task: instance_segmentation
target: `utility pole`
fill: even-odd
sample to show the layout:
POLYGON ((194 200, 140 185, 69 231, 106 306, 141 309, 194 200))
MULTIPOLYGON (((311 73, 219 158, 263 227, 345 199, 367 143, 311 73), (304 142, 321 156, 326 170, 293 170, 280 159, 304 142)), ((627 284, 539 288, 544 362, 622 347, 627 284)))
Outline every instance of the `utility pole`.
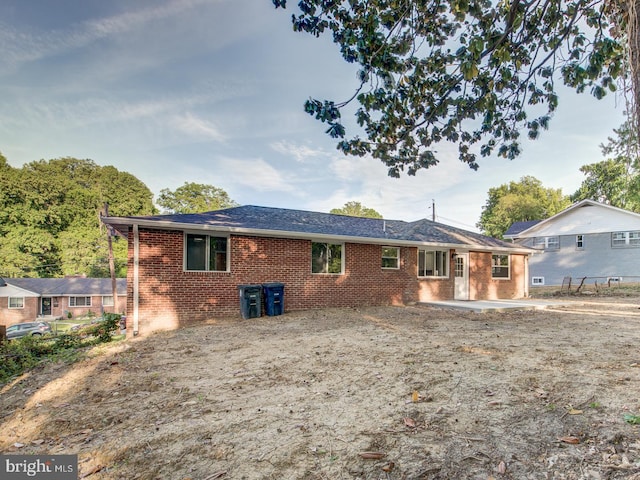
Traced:
MULTIPOLYGON (((115 266, 113 250, 112 241, 112 237, 111 226, 107 224, 106 229, 107 233, 108 249, 108 259, 111 279, 112 287, 113 303, 114 301, 113 313, 117 313, 117 285, 115 273, 115 266)), ((106 201, 104 204, 104 216, 108 218, 108 204, 106 201)))

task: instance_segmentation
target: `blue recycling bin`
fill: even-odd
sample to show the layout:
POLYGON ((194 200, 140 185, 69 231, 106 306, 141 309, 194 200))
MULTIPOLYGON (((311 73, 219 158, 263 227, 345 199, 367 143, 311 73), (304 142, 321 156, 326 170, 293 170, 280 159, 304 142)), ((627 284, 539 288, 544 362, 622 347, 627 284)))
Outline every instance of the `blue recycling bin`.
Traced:
POLYGON ((263 286, 265 301, 265 313, 269 316, 275 316, 283 314, 284 310, 284 284, 282 283, 272 282, 274 283, 266 283, 261 286, 263 286))
POLYGON ((256 318, 261 317, 262 313, 262 285, 239 285, 238 288, 239 292, 241 312, 243 319, 256 318))

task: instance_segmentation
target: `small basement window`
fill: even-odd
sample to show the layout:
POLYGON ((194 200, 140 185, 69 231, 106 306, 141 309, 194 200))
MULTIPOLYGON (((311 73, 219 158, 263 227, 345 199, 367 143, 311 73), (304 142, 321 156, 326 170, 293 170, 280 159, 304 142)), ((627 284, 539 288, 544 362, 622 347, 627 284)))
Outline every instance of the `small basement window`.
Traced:
POLYGON ((532 285, 537 286, 543 286, 545 283, 545 278, 541 276, 537 276, 539 277, 532 277, 532 285))

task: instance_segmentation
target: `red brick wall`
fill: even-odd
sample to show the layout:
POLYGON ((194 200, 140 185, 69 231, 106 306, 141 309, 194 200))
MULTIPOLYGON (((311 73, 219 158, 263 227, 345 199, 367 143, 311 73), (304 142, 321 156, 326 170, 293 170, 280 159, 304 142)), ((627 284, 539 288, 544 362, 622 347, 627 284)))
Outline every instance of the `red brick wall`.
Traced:
MULTIPOLYGON (((299 310, 330 307, 352 307, 374 305, 399 305, 433 299, 452 299, 454 290, 453 271, 447 279, 417 279, 417 248, 405 247, 400 248, 400 270, 381 269, 382 246, 376 245, 346 243, 344 249, 345 271, 342 275, 311 274, 311 241, 288 239, 240 236, 232 236, 230 242, 230 272, 183 272, 184 233, 179 231, 139 229, 139 331, 144 334, 151 330, 176 328, 187 324, 214 320, 216 316, 240 316, 240 303, 238 285, 284 282, 284 310, 299 310)), ((133 259, 133 232, 129 234, 128 300, 128 328, 131 329, 134 314, 133 305, 134 272, 133 259)), ((497 292, 509 289, 502 285, 497 285, 497 292)), ((491 257, 489 253, 489 275, 491 257)))
POLYGON ((39 298, 35 297, 24 297, 24 308, 16 309, 9 309, 8 306, 9 297, 0 297, 0 324, 8 326, 18 323, 35 320, 38 312, 39 298))
POLYGON ((486 299, 490 300, 499 299, 509 299, 522 298, 525 294, 524 289, 525 255, 518 255, 512 254, 510 257, 510 275, 509 279, 504 279, 492 278, 491 268, 492 252, 470 252, 470 269, 469 273, 470 281, 470 300, 477 300, 486 299))

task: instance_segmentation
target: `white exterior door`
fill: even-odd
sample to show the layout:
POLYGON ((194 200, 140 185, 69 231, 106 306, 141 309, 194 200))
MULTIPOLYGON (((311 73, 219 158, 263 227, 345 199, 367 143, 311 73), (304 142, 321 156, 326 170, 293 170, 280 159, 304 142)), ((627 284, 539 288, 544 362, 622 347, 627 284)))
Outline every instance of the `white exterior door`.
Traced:
POLYGON ((469 276, 468 257, 468 253, 457 253, 454 259, 454 300, 469 300, 469 276))

